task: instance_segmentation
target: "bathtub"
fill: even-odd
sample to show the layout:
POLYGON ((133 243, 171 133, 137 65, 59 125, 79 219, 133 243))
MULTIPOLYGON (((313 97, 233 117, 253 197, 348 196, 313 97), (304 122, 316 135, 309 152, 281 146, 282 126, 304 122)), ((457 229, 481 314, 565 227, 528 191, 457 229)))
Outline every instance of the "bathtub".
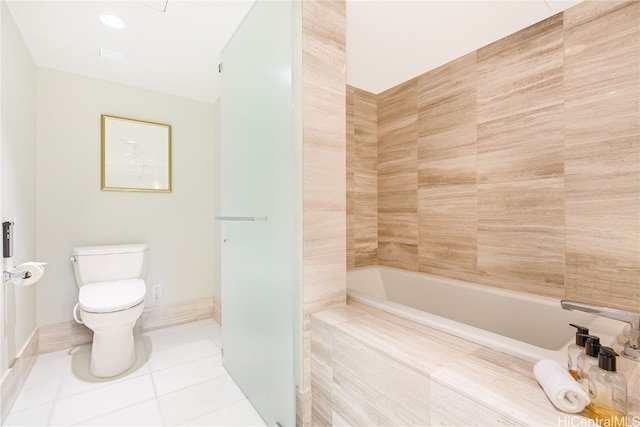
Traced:
POLYGON ((625 323, 582 312, 562 310, 559 300, 491 287, 420 273, 416 273, 392 268, 375 266, 358 268, 347 272, 348 298, 364 304, 499 351, 533 362, 548 358, 556 360, 564 365, 567 363, 567 347, 575 341, 575 330, 569 323, 587 326, 591 334, 599 336, 603 345, 612 346, 620 341, 625 330, 625 323))

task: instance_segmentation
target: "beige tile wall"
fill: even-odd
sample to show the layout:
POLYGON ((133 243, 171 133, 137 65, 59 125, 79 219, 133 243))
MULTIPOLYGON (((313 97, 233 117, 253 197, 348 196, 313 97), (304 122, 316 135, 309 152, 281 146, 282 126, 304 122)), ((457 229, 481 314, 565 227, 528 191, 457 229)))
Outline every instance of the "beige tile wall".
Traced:
MULTIPOLYGON (((355 214, 355 172, 354 167, 359 162, 355 158, 355 127, 354 118, 355 108, 354 101, 356 88, 346 85, 346 142, 346 151, 345 155, 346 167, 346 248, 346 262, 347 270, 356 267, 355 258, 355 225, 356 221, 355 214)), ((377 205, 373 210, 377 213, 377 205)))
POLYGON ((478 247, 478 282, 504 288, 511 288, 554 297, 563 297, 564 261, 563 141, 563 78, 562 74, 563 48, 562 14, 559 14, 477 51, 477 141, 478 247))
POLYGON ((309 323, 311 314, 346 302, 346 195, 346 123, 345 77, 346 9, 345 0, 309 0, 300 3, 302 10, 302 167, 302 277, 303 331, 302 390, 297 390, 297 425, 311 425, 311 385, 310 338, 309 323))
MULTIPOLYGON (((640 2, 586 2, 377 95, 378 175, 378 264, 425 272, 558 298, 574 299, 640 311, 640 2)), ((358 104, 352 103, 356 117, 358 104)))
POLYGON ((640 2, 625 4, 610 2, 606 15, 594 7, 578 7, 571 9, 565 16, 565 195, 566 217, 566 295, 571 298, 595 303, 606 301, 613 305, 640 311, 640 64, 640 2))
POLYGON ((377 97, 373 94, 351 86, 347 86, 347 123, 347 241, 347 268, 351 268, 377 264, 378 233, 377 186, 377 97))
POLYGON ((417 106, 417 79, 413 79, 378 95, 378 264, 418 271, 418 232, 417 228, 418 210, 418 174, 417 137, 418 133, 417 106))
POLYGON ((477 243, 476 138, 476 56, 474 52, 418 78, 418 199, 419 271, 453 277, 474 282, 477 268, 476 251, 477 243))

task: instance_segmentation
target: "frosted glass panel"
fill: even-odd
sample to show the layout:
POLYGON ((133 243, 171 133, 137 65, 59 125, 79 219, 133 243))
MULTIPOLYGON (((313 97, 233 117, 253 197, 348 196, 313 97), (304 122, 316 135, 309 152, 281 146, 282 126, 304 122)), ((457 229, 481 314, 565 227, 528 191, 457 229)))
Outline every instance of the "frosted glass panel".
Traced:
POLYGON ((221 197, 222 229, 222 316, 224 365, 268 425, 295 425, 294 349, 295 291, 297 277, 296 252, 296 162, 292 102, 292 4, 284 1, 257 1, 222 53, 221 121, 222 131, 222 193, 221 197))

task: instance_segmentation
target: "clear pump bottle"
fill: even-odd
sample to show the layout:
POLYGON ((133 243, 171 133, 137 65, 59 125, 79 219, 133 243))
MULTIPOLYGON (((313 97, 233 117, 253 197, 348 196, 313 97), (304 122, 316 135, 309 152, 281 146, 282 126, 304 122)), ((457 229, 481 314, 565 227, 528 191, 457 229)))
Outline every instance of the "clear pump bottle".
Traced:
POLYGON ((577 373, 577 360, 579 355, 585 353, 586 337, 584 336, 589 334, 588 328, 574 324, 570 324, 570 326, 577 328, 575 339, 575 343, 570 345, 567 350, 568 360, 567 369, 574 379, 578 380, 577 373))
POLYGON ((581 384, 584 391, 588 393, 589 391, 588 375, 591 367, 598 366, 598 359, 601 346, 599 337, 585 334, 580 334, 580 337, 586 337, 585 352, 580 354, 577 359, 577 381, 581 384))
POLYGON ((591 368, 589 372, 589 393, 591 400, 588 410, 589 417, 597 422, 599 425, 609 427, 626 427, 627 383, 625 377, 616 371, 616 356, 619 356, 612 348, 601 346, 598 358, 598 365, 591 368))

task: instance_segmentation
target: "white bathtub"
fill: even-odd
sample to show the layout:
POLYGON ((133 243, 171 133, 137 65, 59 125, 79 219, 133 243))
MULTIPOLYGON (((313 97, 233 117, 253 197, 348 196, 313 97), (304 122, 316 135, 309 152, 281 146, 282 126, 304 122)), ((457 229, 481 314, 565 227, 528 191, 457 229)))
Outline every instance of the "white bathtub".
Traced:
POLYGON ((476 343, 534 362, 544 358, 552 358, 566 365, 567 357, 567 346, 575 341, 575 328, 568 325, 572 323, 589 327, 591 334, 599 336, 603 345, 611 346, 621 338, 627 324, 581 312, 562 310, 559 300, 485 286, 426 274, 376 266, 355 269, 347 272, 348 295, 350 299, 408 319, 476 343))

